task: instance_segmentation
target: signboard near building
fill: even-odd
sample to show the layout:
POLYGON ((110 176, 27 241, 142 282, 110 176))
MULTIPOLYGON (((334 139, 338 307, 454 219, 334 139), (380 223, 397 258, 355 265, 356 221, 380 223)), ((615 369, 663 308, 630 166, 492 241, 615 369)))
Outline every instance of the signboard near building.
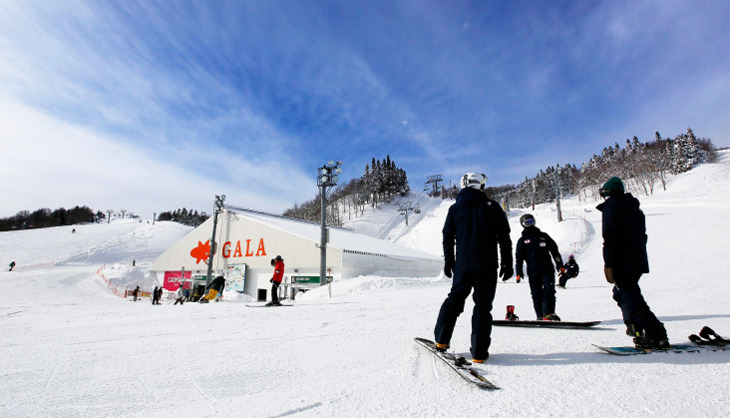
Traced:
POLYGON ((240 293, 244 293, 245 288, 245 284, 246 264, 236 264, 228 265, 227 269, 226 280, 226 291, 236 291, 240 293))
MULTIPOLYGON (((316 288, 320 286, 320 276, 291 276, 292 287, 303 288, 316 288)), ((327 276, 327 281, 328 283, 332 281, 332 276, 327 276)))
POLYGON ((191 277, 191 271, 185 271, 185 272, 181 271, 165 271, 164 275, 163 288, 169 291, 175 291, 179 288, 183 281, 188 281, 191 277), (182 276, 184 272, 184 277, 182 276))

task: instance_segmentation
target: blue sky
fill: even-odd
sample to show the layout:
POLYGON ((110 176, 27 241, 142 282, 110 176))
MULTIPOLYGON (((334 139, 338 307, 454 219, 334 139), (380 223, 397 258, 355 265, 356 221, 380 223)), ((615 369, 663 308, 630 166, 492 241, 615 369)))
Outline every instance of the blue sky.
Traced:
POLYGON ((422 190, 427 175, 439 173, 453 181, 466 171, 486 172, 491 185, 516 183, 551 164, 580 164, 605 147, 635 136, 646 142, 657 132, 671 138, 691 127, 698 137, 710 137, 717 146, 730 146, 730 55, 728 51, 730 3, 722 1, 311 1, 19 1, 0 1, 0 123, 2 194, 0 216, 10 216, 20 210, 85 204, 99 210, 124 208, 148 218, 156 211, 185 207, 212 212, 214 194, 227 194, 229 204, 277 212, 316 196, 315 168, 332 159, 343 161, 343 181, 362 175, 366 163, 389 156, 407 172, 412 190, 422 190))

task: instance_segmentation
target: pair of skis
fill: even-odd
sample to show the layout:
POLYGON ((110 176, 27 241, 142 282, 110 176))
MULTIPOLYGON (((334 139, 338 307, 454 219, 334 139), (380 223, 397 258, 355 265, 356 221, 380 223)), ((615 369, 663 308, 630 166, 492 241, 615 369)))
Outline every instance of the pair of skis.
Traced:
MULTIPOLYGON (((462 356, 437 350, 434 341, 422 338, 415 338, 415 342, 424 347, 445 363, 465 380, 470 383, 475 385, 480 388, 488 390, 500 389, 480 373, 480 369, 475 367, 462 356)), ((494 320, 492 325, 499 326, 528 327, 553 328, 562 328, 585 329, 592 327, 600 323, 600 321, 577 322, 563 321, 552 321, 506 320, 494 320)))
POLYGON ((477 368, 472 367, 472 363, 462 356, 438 350, 434 342, 427 339, 417 337, 414 339, 416 343, 428 350, 445 363, 466 381, 482 389, 490 390, 501 389, 483 376, 477 368))

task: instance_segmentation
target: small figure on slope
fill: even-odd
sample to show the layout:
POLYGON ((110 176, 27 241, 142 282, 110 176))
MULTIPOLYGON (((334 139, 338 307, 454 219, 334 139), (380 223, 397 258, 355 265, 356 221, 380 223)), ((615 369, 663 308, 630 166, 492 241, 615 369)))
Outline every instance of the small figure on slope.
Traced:
POLYGON ((474 362, 481 363, 488 359, 492 327, 492 308, 499 274, 504 279, 508 279, 513 275, 512 262, 512 245, 509 225, 504 212, 497 202, 488 198, 484 191, 487 178, 484 174, 468 173, 461 178, 461 190, 456 198, 456 203, 450 207, 443 229, 444 273, 449 278, 453 277, 452 287, 448 296, 441 306, 434 332, 437 349, 445 351, 449 346, 458 316, 463 312, 466 299, 473 290, 474 309, 472 315, 471 352, 474 362), (499 259, 497 248, 499 244, 499 259))
POLYGON ((176 292, 176 299, 173 305, 177 305, 178 303, 182 306, 185 299, 185 293, 183 284, 181 284, 178 288, 176 292))
POLYGON ((271 260, 271 264, 274 268, 274 272, 272 277, 269 282, 273 284, 272 285, 271 295, 272 299, 271 302, 267 303, 266 306, 281 305, 278 298, 278 290, 281 283, 283 279, 284 270, 285 266, 282 258, 279 254, 273 259, 271 260))
POLYGON ((641 292, 638 281, 643 274, 649 272, 648 258, 646 248, 647 239, 644 213, 641 210, 639 201, 629 193, 625 193, 624 184, 618 177, 612 177, 600 188, 600 195, 607 200, 596 207, 602 214, 602 224, 604 273, 607 281, 613 285, 613 298, 621 309, 624 322, 627 328, 627 335, 634 337, 634 342, 637 348, 668 349, 670 346, 664 326, 650 309, 641 292))
POLYGON ((575 260, 574 255, 570 254, 568 261, 564 264, 563 268, 559 274, 559 280, 558 287, 564 289, 568 280, 577 277, 579 273, 579 266, 575 260))
POLYGON ((556 298, 555 293, 555 272, 560 271, 563 266, 562 260, 556 242, 547 234, 536 227, 536 221, 533 215, 525 214, 520 219, 520 223, 524 228, 521 237, 516 244, 515 259, 515 270, 518 278, 523 277, 523 262, 527 262, 527 270, 534 309, 538 320, 561 321, 555 313, 556 298))

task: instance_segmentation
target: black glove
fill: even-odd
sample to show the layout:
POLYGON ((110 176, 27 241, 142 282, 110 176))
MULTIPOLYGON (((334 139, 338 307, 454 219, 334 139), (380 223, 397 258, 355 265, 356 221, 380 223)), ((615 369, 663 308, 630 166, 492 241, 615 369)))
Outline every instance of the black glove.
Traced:
POLYGON ((505 281, 509 279, 513 276, 514 272, 513 268, 509 265, 502 265, 500 268, 499 273, 499 277, 501 277, 503 281, 505 281))
POLYGON ((272 279, 274 278, 270 279, 270 283, 272 283, 273 285, 274 280, 272 279))
POLYGON ((443 271, 445 276, 452 279, 453 273, 454 266, 453 263, 447 262, 446 261, 443 271))

